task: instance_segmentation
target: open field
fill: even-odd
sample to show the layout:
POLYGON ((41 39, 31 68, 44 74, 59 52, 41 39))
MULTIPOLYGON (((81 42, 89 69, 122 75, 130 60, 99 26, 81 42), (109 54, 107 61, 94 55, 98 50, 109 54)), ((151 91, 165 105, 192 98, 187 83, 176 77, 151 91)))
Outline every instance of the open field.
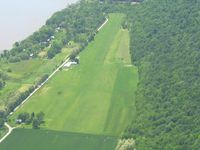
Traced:
POLYGON ((127 58, 129 50, 129 38, 128 31, 121 29, 121 23, 123 19, 123 15, 119 14, 112 14, 108 23, 89 45, 80 56, 80 65, 77 66, 67 71, 64 69, 56 74, 54 78, 53 78, 41 89, 18 111, 12 117, 13 122, 18 114, 22 112, 36 112, 43 111, 45 114, 45 118, 46 124, 42 127, 48 129, 72 132, 109 135, 120 135, 121 133, 129 123, 129 118, 134 115, 134 90, 136 90, 137 80, 138 82, 137 70, 134 66, 130 66, 130 58, 127 58))
POLYGON ((11 135, 2 143, 0 145, 0 149, 3 150, 110 150, 114 149, 117 141, 117 137, 110 137, 95 135, 84 134, 72 133, 62 132, 47 130, 41 130, 21 129, 15 129, 11 135))
POLYGON ((65 57, 69 55, 72 50, 72 48, 63 48, 61 53, 59 54, 54 58, 50 60, 46 59, 39 59, 39 58, 27 60, 28 61, 23 61, 16 63, 0 64, 0 69, 7 73, 9 79, 5 82, 7 83, 5 88, 0 91, 0 103, 1 107, 4 107, 6 103, 12 102, 10 101, 11 97, 18 94, 18 93, 23 92, 26 90, 38 80, 41 76, 45 74, 49 74, 55 69, 56 65, 60 64, 60 63, 65 57), (10 71, 12 72, 7 72, 8 69, 12 70, 10 71))

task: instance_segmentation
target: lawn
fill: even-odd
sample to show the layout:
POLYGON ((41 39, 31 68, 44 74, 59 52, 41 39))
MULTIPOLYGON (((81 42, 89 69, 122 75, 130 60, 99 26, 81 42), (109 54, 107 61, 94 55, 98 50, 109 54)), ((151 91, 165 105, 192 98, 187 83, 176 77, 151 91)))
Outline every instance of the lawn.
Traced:
POLYGON ((41 130, 21 129, 15 129, 12 134, 8 136, 8 138, 0 144, 0 149, 3 150, 110 150, 114 149, 117 141, 117 137, 109 137, 96 135, 82 134, 72 133, 62 132, 47 130, 41 130))
POLYGON ((108 22, 96 36, 93 42, 91 42, 88 46, 80 55, 80 64, 70 69, 64 69, 59 72, 22 107, 11 117, 12 122, 14 122, 18 114, 22 112, 38 112, 43 111, 45 114, 45 123, 41 128, 54 130, 81 133, 116 136, 119 136, 130 122, 129 118, 133 118, 135 109, 134 104, 134 94, 138 81, 137 67, 131 65, 129 51, 129 32, 121 28, 121 24, 125 16, 121 14, 111 14, 108 22))

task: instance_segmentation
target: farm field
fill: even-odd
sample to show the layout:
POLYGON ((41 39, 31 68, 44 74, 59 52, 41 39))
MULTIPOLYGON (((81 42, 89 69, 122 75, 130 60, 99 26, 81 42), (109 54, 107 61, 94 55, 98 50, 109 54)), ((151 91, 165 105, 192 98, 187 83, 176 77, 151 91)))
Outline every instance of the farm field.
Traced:
MULTIPOLYGON (((125 18, 123 14, 110 14, 108 22, 96 36, 94 40, 88 46, 80 55, 80 64, 69 69, 65 68, 58 72, 54 77, 49 80, 47 84, 43 87, 25 103, 26 104, 22 107, 9 118, 11 124, 15 126, 15 121, 19 113, 26 112, 32 113, 33 112, 37 113, 41 111, 45 112, 45 124, 41 126, 41 130, 37 131, 31 130, 31 126, 23 126, 24 129, 17 129, 3 142, 1 150, 6 150, 7 146, 15 141, 15 143, 21 143, 23 138, 27 141, 18 145, 20 150, 26 149, 27 145, 32 145, 40 143, 42 142, 38 139, 46 139, 42 136, 46 136, 42 131, 50 130, 54 130, 58 137, 54 139, 56 136, 52 133, 51 139, 49 141, 53 140, 55 146, 62 146, 62 141, 56 140, 65 133, 73 133, 75 138, 70 138, 69 143, 64 143, 68 146, 75 145, 80 142, 80 148, 88 145, 87 140, 80 135, 86 135, 97 136, 88 143, 94 143, 95 148, 93 147, 86 147, 82 149, 90 150, 97 149, 98 145, 106 146, 99 149, 114 149, 113 145, 116 145, 116 138, 114 138, 112 142, 108 142, 108 144, 102 144, 102 140, 104 141, 110 137, 119 137, 130 122, 129 118, 133 118, 135 110, 134 97, 138 81, 138 72, 136 67, 131 64, 129 52, 129 32, 121 28, 121 24, 124 18, 125 18), (40 137, 37 132, 43 134, 40 137), (35 140, 37 135, 38 140, 35 140)), ((41 144, 41 148, 37 148, 38 150, 42 150, 44 145, 41 144)), ((78 146, 75 150, 79 150, 78 146)))
POLYGON ((41 76, 45 74, 49 74, 55 69, 56 65, 60 64, 60 63, 65 57, 69 55, 72 50, 72 48, 63 48, 61 53, 59 54, 54 58, 50 60, 37 58, 19 62, 15 63, 6 63, 0 64, 0 67, 2 71, 7 72, 8 77, 9 79, 7 82, 6 87, 2 90, 0 92, 0 106, 3 107, 8 103, 9 103, 13 100, 10 100, 13 96, 25 91, 38 80, 39 80, 41 76), (7 71, 8 69, 12 71, 8 72, 7 71))
POLYGON ((117 141, 116 137, 109 137, 96 135, 82 134, 71 133, 54 131, 44 130, 19 129, 17 129, 13 131, 13 132, 4 142, 0 144, 0 149, 3 150, 55 150, 95 150, 109 150, 114 149, 117 141), (11 143, 15 143, 16 144, 11 144, 11 143), (78 140, 78 144, 76 143, 78 140))

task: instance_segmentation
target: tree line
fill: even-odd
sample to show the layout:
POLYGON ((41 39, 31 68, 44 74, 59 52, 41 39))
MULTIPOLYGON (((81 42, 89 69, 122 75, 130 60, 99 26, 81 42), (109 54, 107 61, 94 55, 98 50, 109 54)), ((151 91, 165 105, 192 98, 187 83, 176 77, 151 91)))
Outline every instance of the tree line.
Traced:
POLYGON ((8 76, 2 71, 0 71, 0 90, 4 88, 6 84, 6 79, 8 79, 8 76))
MULTIPOLYGON (((48 75, 46 74, 42 76, 34 86, 29 87, 26 91, 22 92, 17 95, 13 97, 12 96, 13 100, 10 100, 11 102, 7 104, 6 108, 4 110, 0 110, 0 122, 3 123, 7 120, 7 116, 12 112, 14 111, 16 107, 18 107, 29 95, 48 78, 48 75)), ((0 129, 2 127, 4 127, 0 125, 0 129)))
POLYGON ((131 47, 132 62, 139 68, 139 79, 138 89, 136 95, 136 118, 133 118, 132 124, 128 126, 123 136, 125 138, 133 137, 136 141, 136 148, 139 150, 167 150, 171 149, 178 150, 197 150, 200 146, 200 116, 199 118, 200 112, 200 77, 200 55, 199 51, 200 45, 200 14, 198 13, 200 8, 200 1, 192 0, 189 1, 185 0, 169 0, 165 1, 155 0, 150 0, 132 8, 127 15, 131 39, 130 47, 131 47))
POLYGON ((32 128, 35 129, 39 129, 40 127, 40 125, 45 123, 44 118, 45 114, 42 112, 38 112, 40 113, 35 114, 35 112, 33 112, 30 114, 27 112, 22 112, 24 113, 20 113, 17 117, 16 122, 18 124, 23 124, 23 123, 27 125, 28 125, 32 124, 32 128))

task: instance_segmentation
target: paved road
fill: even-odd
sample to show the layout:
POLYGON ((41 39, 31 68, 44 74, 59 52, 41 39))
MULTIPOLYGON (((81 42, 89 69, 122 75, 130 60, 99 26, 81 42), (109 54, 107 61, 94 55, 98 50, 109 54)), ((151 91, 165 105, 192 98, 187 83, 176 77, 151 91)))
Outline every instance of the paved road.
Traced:
POLYGON ((108 22, 108 18, 106 18, 105 22, 96 30, 99 31, 100 31, 103 26, 108 22))
POLYGON ((6 137, 7 139, 8 134, 9 136, 10 134, 11 133, 13 129, 14 129, 16 128, 12 128, 8 123, 5 123, 5 125, 8 129, 8 131, 5 136, 0 139, 0 144, 6 137))

